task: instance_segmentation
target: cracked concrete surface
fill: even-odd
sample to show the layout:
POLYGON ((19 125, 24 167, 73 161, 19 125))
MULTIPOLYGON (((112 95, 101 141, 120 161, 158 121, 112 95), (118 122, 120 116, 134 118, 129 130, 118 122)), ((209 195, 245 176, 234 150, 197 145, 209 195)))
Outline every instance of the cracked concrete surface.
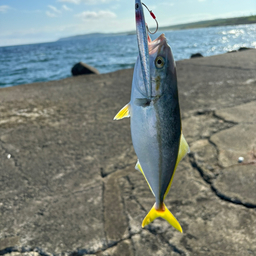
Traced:
POLYGON ((91 255, 95 256, 188 255, 256 255, 256 115, 256 50, 247 51, 197 59, 177 61, 180 101, 183 120, 183 131, 192 151, 180 164, 175 175, 172 187, 166 199, 166 204, 178 220, 183 228, 184 233, 180 234, 162 219, 158 219, 144 229, 141 228, 141 222, 154 203, 154 199, 143 177, 134 167, 137 160, 132 147, 130 135, 129 120, 114 122, 112 120, 117 111, 129 101, 132 76, 132 70, 123 70, 108 74, 83 76, 56 81, 14 87, 1 89, 0 126, 0 255, 17 256, 40 256, 61 255, 74 256, 91 255), (238 156, 244 156, 244 163, 238 163, 238 156))

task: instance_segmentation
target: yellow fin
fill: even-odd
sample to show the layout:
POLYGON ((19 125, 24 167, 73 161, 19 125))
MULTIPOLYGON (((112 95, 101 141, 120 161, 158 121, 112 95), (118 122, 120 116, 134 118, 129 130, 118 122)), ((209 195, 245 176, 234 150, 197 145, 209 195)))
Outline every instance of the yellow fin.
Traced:
POLYGON ((141 172, 143 175, 145 179, 146 180, 149 187, 153 195, 155 196, 155 195, 149 183, 148 182, 146 177, 140 164, 139 159, 136 164, 135 169, 141 172))
POLYGON ((144 175, 144 173, 140 164, 139 160, 137 160, 137 162, 135 166, 135 169, 139 171, 144 175))
POLYGON ((190 150, 188 144, 185 139, 183 133, 181 133, 180 143, 179 147, 179 151, 176 163, 172 177, 165 193, 164 198, 165 198, 169 191, 171 186, 176 169, 179 163, 188 152, 189 154, 190 150))
POLYGON ((150 223, 155 219, 159 217, 163 218, 164 219, 171 225, 176 229, 182 233, 183 232, 181 227, 179 223, 176 219, 168 209, 164 203, 163 204, 163 209, 165 210, 157 210, 155 209, 155 205, 153 206, 147 215, 144 219, 142 223, 142 228, 143 228, 150 223))
POLYGON ((130 104, 129 103, 123 107, 117 114, 114 118, 113 120, 119 120, 125 118, 129 118, 130 116, 130 109, 129 111, 130 107, 130 104))
POLYGON ((181 136, 179 150, 179 152, 176 164, 177 166, 178 164, 183 158, 186 154, 190 152, 190 151, 187 141, 186 141, 184 136, 182 132, 181 136))

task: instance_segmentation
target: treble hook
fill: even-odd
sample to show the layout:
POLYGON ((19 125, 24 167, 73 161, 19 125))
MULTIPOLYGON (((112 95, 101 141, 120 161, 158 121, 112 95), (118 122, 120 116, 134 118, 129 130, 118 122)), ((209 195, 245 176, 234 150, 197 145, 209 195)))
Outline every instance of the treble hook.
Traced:
POLYGON ((147 24, 146 25, 147 29, 150 34, 155 34, 157 32, 158 28, 158 23, 156 19, 156 17, 152 11, 153 10, 149 10, 149 8, 143 3, 142 3, 146 8, 149 12, 152 17, 155 21, 156 22, 156 26, 157 26, 155 31, 153 32, 150 31, 147 24))

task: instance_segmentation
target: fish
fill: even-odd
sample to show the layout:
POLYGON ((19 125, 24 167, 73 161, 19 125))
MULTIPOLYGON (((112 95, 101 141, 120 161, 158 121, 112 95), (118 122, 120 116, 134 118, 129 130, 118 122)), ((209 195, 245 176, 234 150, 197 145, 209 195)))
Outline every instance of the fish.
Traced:
POLYGON ((135 12, 136 28, 136 32, 139 51, 139 55, 141 64, 141 68, 143 76, 143 79, 145 87, 145 97, 150 98, 152 93, 151 91, 152 85, 151 87, 150 72, 149 58, 148 51, 149 53, 148 44, 148 40, 150 40, 150 38, 147 33, 147 28, 145 20, 143 8, 142 4, 140 0, 135 0, 135 12))
MULTIPOLYGON (((155 198, 155 203, 142 222, 142 227, 144 227, 159 217, 164 219, 178 231, 183 232, 181 226, 177 220, 165 205, 164 200, 170 189, 177 166, 182 159, 189 151, 189 147, 182 132, 182 128, 179 103, 177 79, 176 66, 171 49, 164 34, 161 34, 158 38, 153 41, 147 36, 148 53, 145 47, 142 52, 139 45, 139 53, 134 69, 131 94, 130 102, 121 109, 113 119, 118 120, 130 117, 131 136, 134 149, 138 159, 135 169, 141 172, 147 182, 149 187, 155 198), (151 95, 148 94, 149 91, 145 82, 145 76, 149 76, 144 72, 145 62, 148 58, 150 86, 151 95), (140 58, 141 54, 145 58, 140 58)), ((145 39, 145 35, 141 35, 145 39)), ((135 11, 137 6, 135 4, 135 11)))

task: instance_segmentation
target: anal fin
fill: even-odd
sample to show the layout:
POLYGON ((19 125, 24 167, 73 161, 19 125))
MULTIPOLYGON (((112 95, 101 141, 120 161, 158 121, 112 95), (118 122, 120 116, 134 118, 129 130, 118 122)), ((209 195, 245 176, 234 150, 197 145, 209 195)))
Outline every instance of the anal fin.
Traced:
POLYGON ((139 159, 136 164, 135 169, 141 172, 143 175, 145 179, 146 180, 149 187, 153 195, 155 196, 155 195, 148 181, 147 180, 147 179, 140 164, 139 159))

